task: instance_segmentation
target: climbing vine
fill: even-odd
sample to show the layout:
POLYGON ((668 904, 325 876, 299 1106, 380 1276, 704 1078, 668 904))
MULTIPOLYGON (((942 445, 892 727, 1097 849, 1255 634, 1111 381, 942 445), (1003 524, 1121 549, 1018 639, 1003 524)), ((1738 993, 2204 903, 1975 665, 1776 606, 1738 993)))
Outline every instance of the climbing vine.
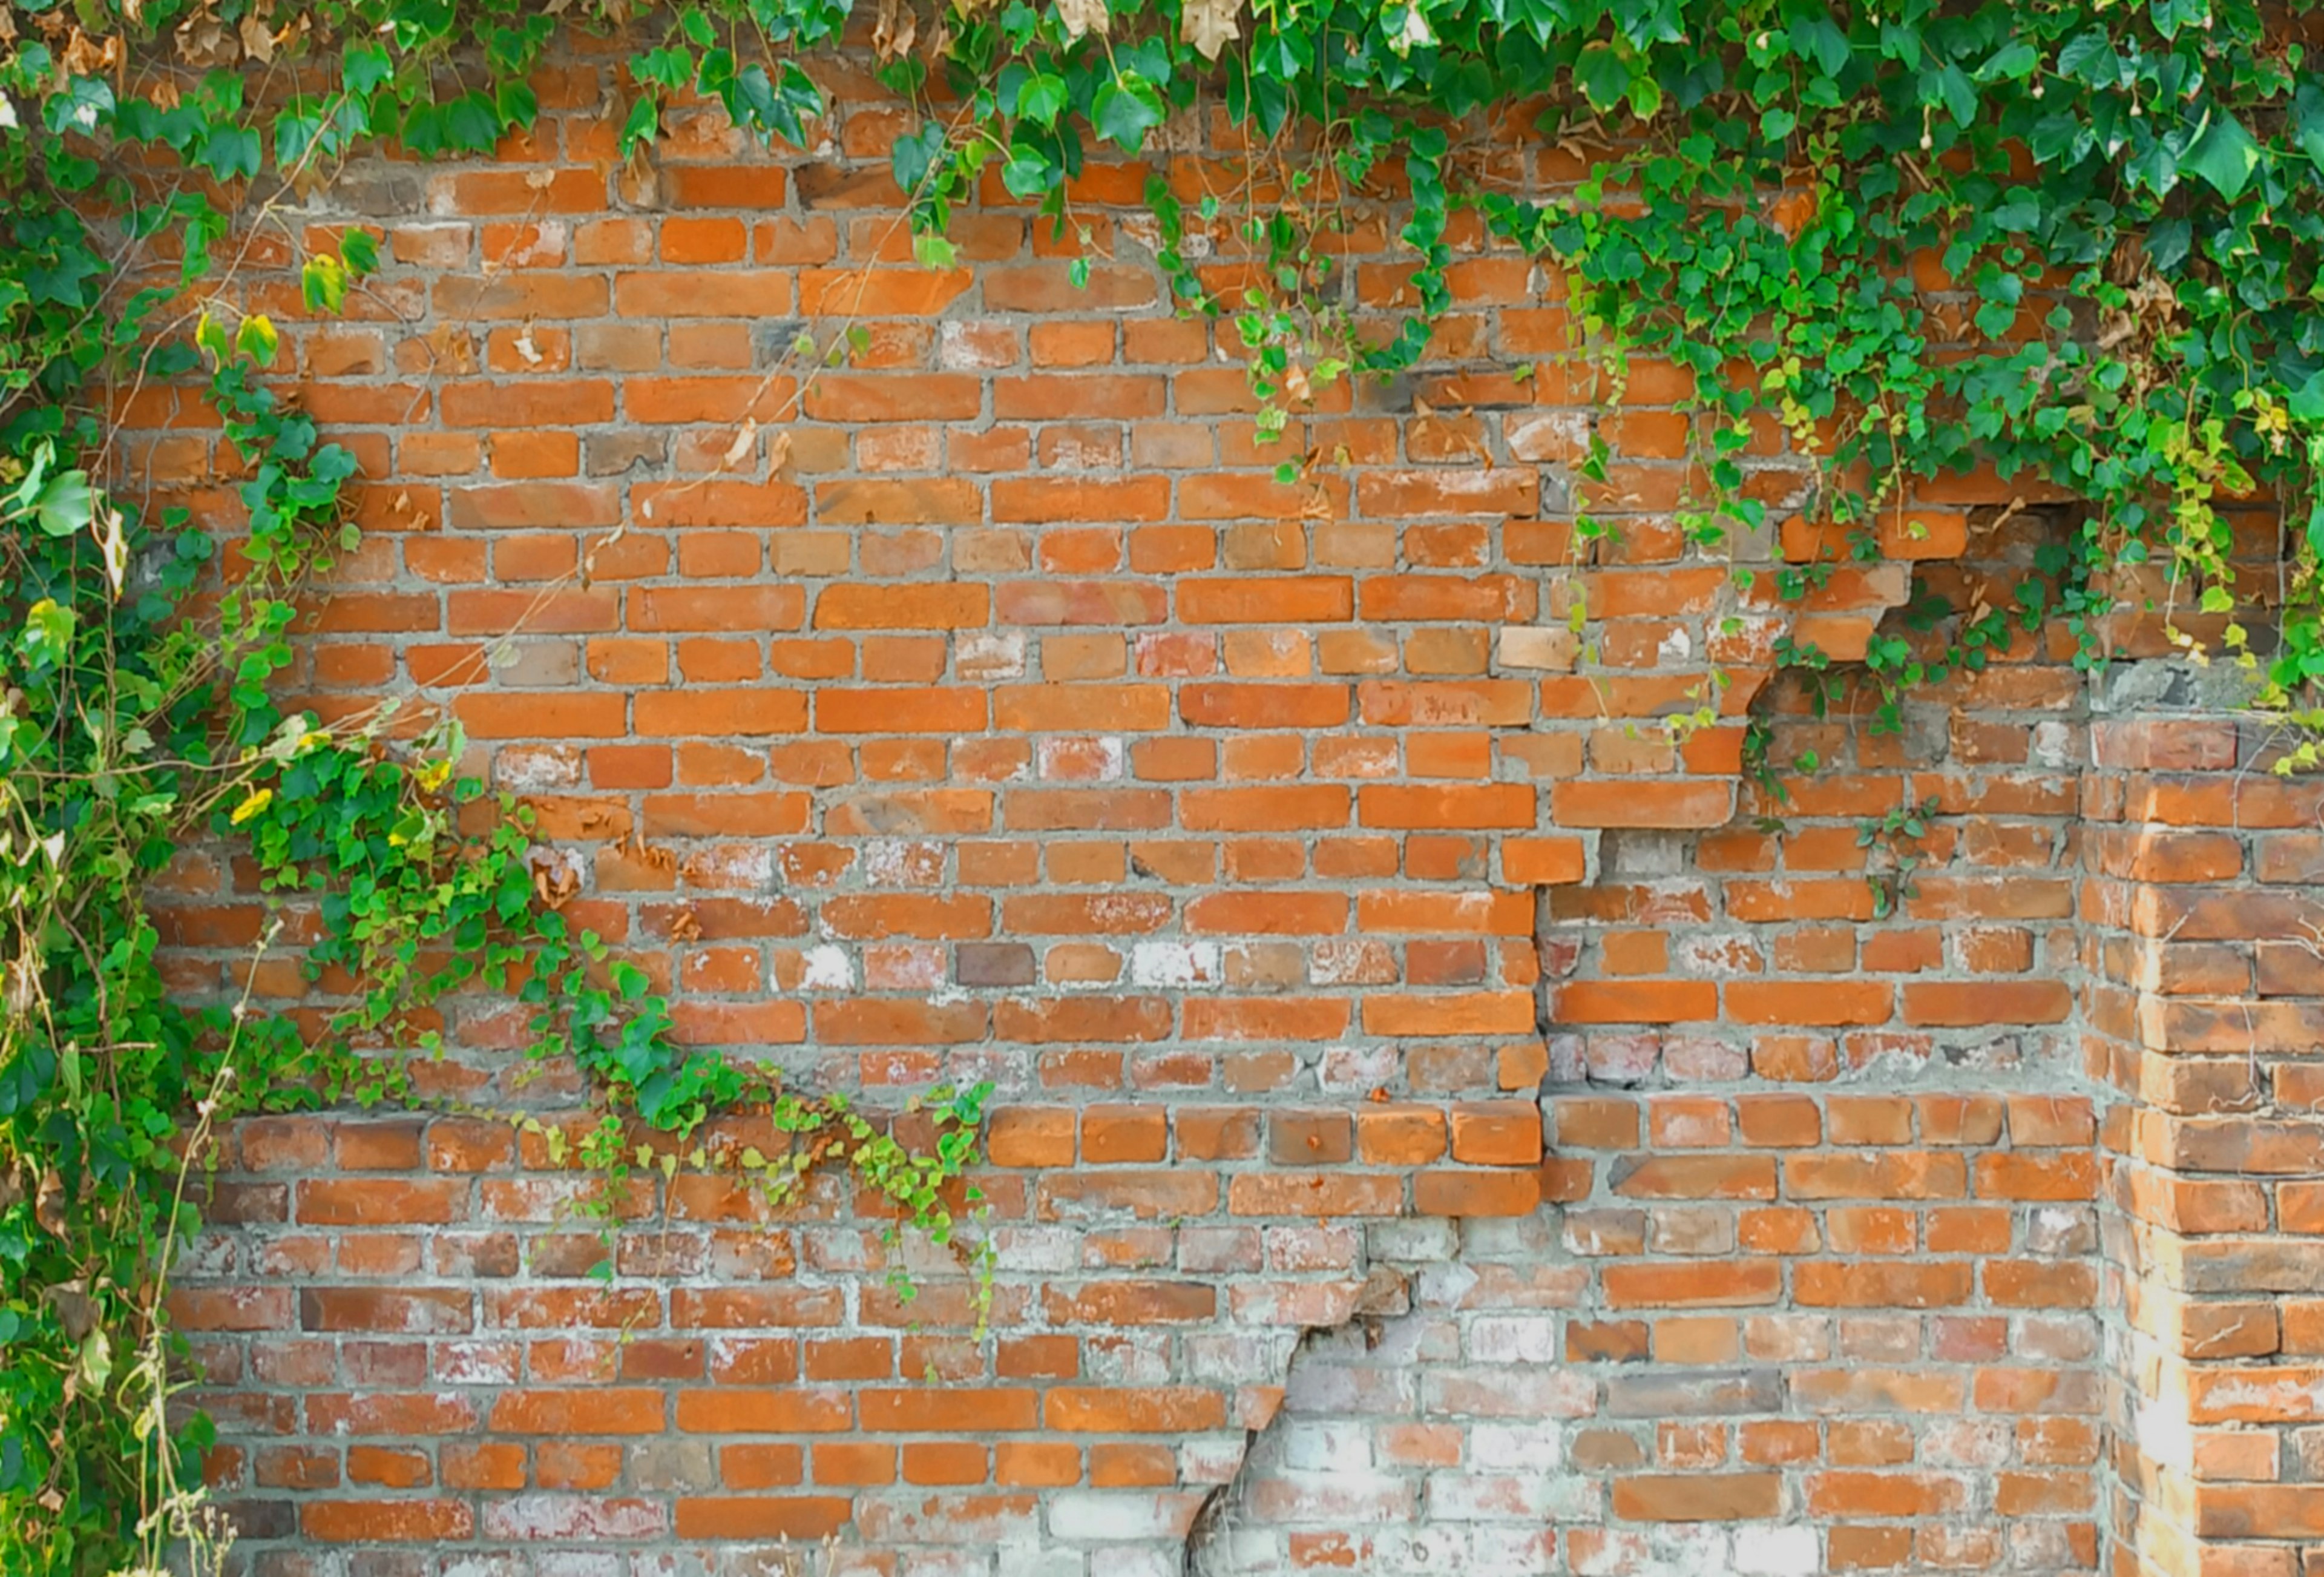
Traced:
MULTIPOLYGON (((190 1464, 205 1433, 168 1408, 181 1381, 161 1299, 174 1250, 197 1229, 212 1132, 240 1112, 415 1098, 397 1051, 432 1049, 438 1013, 459 992, 507 991, 530 1009, 529 1051, 589 1077, 601 1115, 557 1152, 604 1176, 724 1166, 779 1194, 829 1157, 940 1239, 952 1233, 983 1093, 945 1093, 894 1127, 678 1041, 645 973, 568 922, 521 811, 456 772, 459 740, 381 715, 323 724, 279 706, 303 589, 352 547, 352 456, 270 387, 278 331, 238 286, 254 235, 291 251, 309 311, 330 312, 381 263, 379 237, 346 227, 317 250, 281 216, 382 143, 420 158, 484 155, 539 115, 531 74, 563 27, 625 39, 619 149, 644 160, 668 116, 706 100, 759 136, 804 146, 823 107, 814 62, 853 19, 851 0, 706 0, 644 11, 621 0, 20 0, 0 6, 0 1567, 41 1577, 159 1568, 166 1546, 224 1547, 190 1464), (323 1026, 264 1010, 244 987, 278 934, 189 1008, 172 989, 145 888, 207 837, 245 851, 289 914, 312 918, 300 964, 355 982, 323 1026), (215 407, 238 518, 228 540, 138 493, 126 411, 157 388, 215 407), (755 1110, 788 1148, 729 1144, 718 1119, 755 1110)), ((1997 606, 1922 601, 1858 667, 1878 727, 1898 727, 1904 697, 2058 624, 2093 665, 2110 655, 2117 611, 2149 607, 2182 648, 2246 668, 2255 702, 2297 727, 2285 766, 2317 765, 2324 655, 2324 84, 2307 59, 2314 10, 2215 0, 869 0, 868 39, 887 87, 922 108, 890 155, 927 264, 951 263, 947 222, 989 177, 1090 250, 1075 193, 1094 165, 1135 160, 1176 121, 1223 116, 1235 152, 1186 176, 1158 160, 1145 184, 1153 252, 1184 309, 1217 318, 1250 369, 1261 436, 1285 439, 1286 480, 1330 460, 1299 446, 1304 414, 1333 385, 1414 366, 1453 301, 1454 237, 1469 224, 1554 268, 1578 358, 1614 393, 1649 360, 1690 387, 1698 481, 1678 520, 1696 552, 1776 530, 1748 467, 1769 433, 1815 466, 1801 551, 1772 577, 1793 598, 1881 550, 1919 480, 1978 465, 2087 502, 2078 524, 1997 606), (1367 303, 1345 259, 1384 215, 1411 266, 1397 306, 1367 303), (2234 560, 2233 506, 2257 494, 2282 508, 2282 551, 2264 567, 2234 560), (1534 127, 1502 152, 1581 169, 1570 194, 1471 148, 1481 123, 1534 127)), ((1910 819, 1864 829, 1908 883, 1910 819)), ((1777 653, 1829 696, 1832 658, 1803 643, 1777 653)), ((1595 435, 1576 474, 1602 482, 1609 452, 1595 435)), ((1615 529, 1582 512, 1575 537, 1589 550, 1615 529)))

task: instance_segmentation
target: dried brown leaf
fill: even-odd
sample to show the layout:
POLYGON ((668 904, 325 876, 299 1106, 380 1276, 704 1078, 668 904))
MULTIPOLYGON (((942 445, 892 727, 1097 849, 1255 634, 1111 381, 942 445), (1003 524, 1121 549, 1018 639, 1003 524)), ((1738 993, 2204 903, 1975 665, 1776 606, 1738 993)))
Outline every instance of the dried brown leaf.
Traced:
POLYGON ((1199 51, 1206 60, 1216 60, 1227 44, 1240 38, 1239 18, 1241 0, 1186 0, 1182 14, 1181 40, 1199 51))
POLYGON ((918 20, 916 12, 907 0, 879 0, 872 39, 876 54, 882 62, 890 62, 908 55, 917 36, 918 20))
POLYGON ((1110 32, 1111 17, 1104 0, 1058 0, 1058 15, 1066 29, 1069 38, 1076 40, 1092 33, 1103 37, 1110 32))
POLYGON ((274 34, 260 18, 254 14, 245 14, 240 23, 237 30, 242 47, 250 59, 263 64, 271 62, 275 52, 276 42, 274 34))
POLYGON ((67 1224, 64 1212, 66 1201, 64 1185, 59 1174, 52 1168, 43 1174, 38 1185, 34 1209, 35 1218, 41 1228, 60 1240, 67 1237, 67 1224))

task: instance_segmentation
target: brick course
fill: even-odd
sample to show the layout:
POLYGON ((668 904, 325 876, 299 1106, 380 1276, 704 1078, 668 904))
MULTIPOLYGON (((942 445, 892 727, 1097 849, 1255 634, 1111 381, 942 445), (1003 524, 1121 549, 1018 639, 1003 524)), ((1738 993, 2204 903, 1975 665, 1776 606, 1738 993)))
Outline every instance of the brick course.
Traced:
MULTIPOLYGON (((2289 1577, 2324 1545, 2316 1390, 2317 1095, 2319 793, 2254 772, 2259 746, 2207 712, 2107 706, 2044 639, 1916 704, 1899 739, 1767 681, 1782 632, 1850 657, 1914 586, 2002 604, 2062 506, 1982 475, 1941 478, 1886 529, 1891 559, 1842 569, 1796 610, 1774 597, 1766 567, 1815 546, 1795 527, 1706 554, 1671 522, 1688 470, 1677 374, 1635 363, 1619 406, 1556 349, 1562 281, 1465 232, 1443 360, 1387 389, 1334 390, 1305 433, 1331 464, 1286 485, 1254 432, 1231 331, 1175 318, 1102 171, 1082 214, 1102 256, 1075 290, 1062 242, 994 190, 960 223, 960 269, 913 267, 881 154, 898 117, 844 82, 816 152, 760 158, 715 118, 693 117, 649 171, 607 169, 602 66, 580 54, 542 78, 543 127, 493 166, 360 169, 326 197, 385 231, 391 264, 339 323, 300 325, 290 289, 253 288, 285 321, 304 401, 364 461, 364 541, 311 617, 299 680, 326 715, 407 693, 462 720, 475 768, 536 806, 578 919, 617 941, 677 997, 679 1031, 886 1106, 936 1080, 992 1079, 991 1334, 951 1258, 906 1242, 830 1175, 785 1215, 717 1176, 632 1182, 604 1282, 578 1176, 496 1120, 331 1115, 245 1123, 233 1137, 179 1316, 197 1336, 223 1439, 210 1464, 266 1577, 727 1577, 782 1568, 774 1541, 838 1538, 850 1568, 927 1577, 1201 1572, 2116 1571, 2289 1577), (1877 921, 1860 823, 1933 796, 1941 810, 1902 912, 1877 921), (1740 768, 1750 707, 1775 719, 1776 760, 1817 752, 1776 829, 1740 768), (848 366, 810 374, 784 348, 856 322, 867 338, 848 366), (1572 470, 1593 425, 1618 450, 1603 485, 1572 470), (1663 719, 1709 704, 1715 721, 1674 739, 1663 719), (1583 502, 1618 534, 1577 541, 1583 502)), ((262 918, 241 872, 193 853, 160 907, 184 990, 222 991, 262 918)), ((456 1002, 431 1089, 565 1114, 570 1077, 516 1079, 506 1003, 456 1002)), ((180 391, 141 392, 139 465, 223 521, 214 427, 180 391)), ((1787 514, 1806 473, 1773 430, 1752 447, 1749 490, 1787 514)), ((1555 148, 1509 152, 1545 195, 1576 173, 1555 148)), ((1359 303, 1381 308, 1399 282, 1388 257, 1355 260, 1359 303)), ((775 1148, 746 1115, 711 1139, 775 1148)))

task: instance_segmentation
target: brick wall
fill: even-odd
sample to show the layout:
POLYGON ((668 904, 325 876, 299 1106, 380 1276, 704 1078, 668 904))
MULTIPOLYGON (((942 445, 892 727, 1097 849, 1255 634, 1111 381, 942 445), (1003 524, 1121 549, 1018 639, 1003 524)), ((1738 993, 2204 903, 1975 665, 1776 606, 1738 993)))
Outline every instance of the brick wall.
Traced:
MULTIPOLYGON (((1914 707, 1900 737, 1766 681, 1782 632, 1849 657, 1914 586, 1999 604, 2062 515, 1982 475, 1942 479, 1886 525, 1886 561, 1843 569, 1798 609, 1734 572, 1815 547, 1794 529, 1704 552, 1672 522, 1691 472, 1676 374, 1634 364, 1618 405, 1567 345, 1557 276, 1466 231, 1440 364, 1324 405, 1304 435, 1333 464, 1278 484, 1225 332, 1167 310, 1119 170, 1090 175, 1091 286, 1071 288, 1065 242, 998 194, 959 223, 960 268, 915 268, 883 155, 903 116, 843 69, 816 148, 766 159, 712 117, 687 118, 651 169, 614 169, 604 69, 578 55, 542 79, 542 129, 489 165, 358 167, 301 216, 322 236, 354 215, 384 232, 391 264, 339 323, 300 325, 287 283, 251 287, 286 323, 304 400, 364 460, 366 540, 314 614, 300 682, 334 715, 399 693, 461 718, 478 769, 537 807, 578 918, 615 939, 678 996, 682 1032, 885 1106, 936 1080, 993 1080, 991 1331, 980 1333, 968 1277, 826 1176, 782 1214, 715 1175, 634 1183, 610 1265, 549 1146, 489 1119, 331 1116, 248 1123, 233 1139, 180 1314, 208 1362, 218 1480, 264 1577, 724 1577, 783 1570, 828 1536, 844 1571, 1091 1577, 1293 1570, 1779 1573, 1874 1569, 2289 1575, 2324 1520, 2303 1480, 2319 1370, 2298 1367, 2306 1241, 2318 1130, 2304 1115, 2317 964, 2301 945, 2315 798, 2248 776, 2226 724, 2090 710, 2066 650, 2035 641, 1914 707), (1940 806, 1914 892, 1877 920, 1863 821, 1932 797, 1940 806), (1819 756, 1780 808, 1740 780, 1744 715, 1775 718, 1776 760, 1819 756), (851 365, 807 377, 785 348, 855 325, 867 337, 851 365), (1594 427, 1618 451, 1604 484, 1572 468, 1594 427), (1710 701, 1719 720, 1674 742, 1663 719, 1710 701), (1618 535, 1577 541, 1584 504, 1618 535)), ((226 990, 263 920, 238 871, 193 853, 161 907, 185 991, 226 990)), ((456 1003, 431 1089, 576 1121, 570 1079, 517 1080, 507 1004, 456 1003)), ((141 392, 139 465, 229 528, 214 428, 185 395, 141 392)), ((1804 471, 1772 430, 1754 447, 1749 489, 1786 515, 1804 471)), ((1579 172, 1559 149, 1513 143, 1489 155, 1544 196, 1579 172)), ((1388 305, 1400 273, 1389 255, 1351 259, 1359 305, 1388 305)), ((1209 169, 1194 125, 1170 141, 1178 180, 1209 169)), ((711 1142, 774 1144, 745 1116, 711 1142)))
POLYGON ((2324 1446, 2317 1380, 2324 1348, 2324 1223, 2317 1215, 2324 969, 2315 947, 2324 914, 2315 900, 2324 792, 2263 771, 2272 741, 2256 729, 2170 708, 2183 696, 2130 691, 2137 703, 2100 726, 2088 804, 2091 880, 2085 893, 2089 1066, 2120 1094, 2102 1137, 2111 1176, 2107 1259, 2127 1293, 2112 1342, 2112 1447, 2118 1477, 2112 1514, 2125 1553, 2152 1569, 2284 1577, 2324 1568, 2324 1446))

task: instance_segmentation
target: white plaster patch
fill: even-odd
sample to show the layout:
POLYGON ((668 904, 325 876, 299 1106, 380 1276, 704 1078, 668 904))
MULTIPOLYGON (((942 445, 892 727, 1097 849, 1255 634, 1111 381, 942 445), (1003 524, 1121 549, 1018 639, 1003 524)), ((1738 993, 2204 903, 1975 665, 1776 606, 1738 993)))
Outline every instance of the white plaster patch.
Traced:
POLYGON ((1136 984, 1158 987, 1191 987, 1218 984, 1221 978, 1221 947, 1215 942, 1150 941, 1135 944, 1131 954, 1131 978, 1136 984))
POLYGON ((510 746, 502 748, 493 758, 494 772, 501 785, 518 791, 576 787, 581 781, 581 756, 577 750, 562 746, 510 746))
POLYGON ((1735 1571, 1754 1577, 1811 1577, 1821 1569, 1818 1535, 1812 1527, 1748 1527, 1738 1529, 1735 1536, 1735 1571))
POLYGON ((1026 670, 1026 641, 1022 632, 964 632, 956 639, 954 663, 957 676, 965 680, 984 680, 1021 678, 1026 670))

